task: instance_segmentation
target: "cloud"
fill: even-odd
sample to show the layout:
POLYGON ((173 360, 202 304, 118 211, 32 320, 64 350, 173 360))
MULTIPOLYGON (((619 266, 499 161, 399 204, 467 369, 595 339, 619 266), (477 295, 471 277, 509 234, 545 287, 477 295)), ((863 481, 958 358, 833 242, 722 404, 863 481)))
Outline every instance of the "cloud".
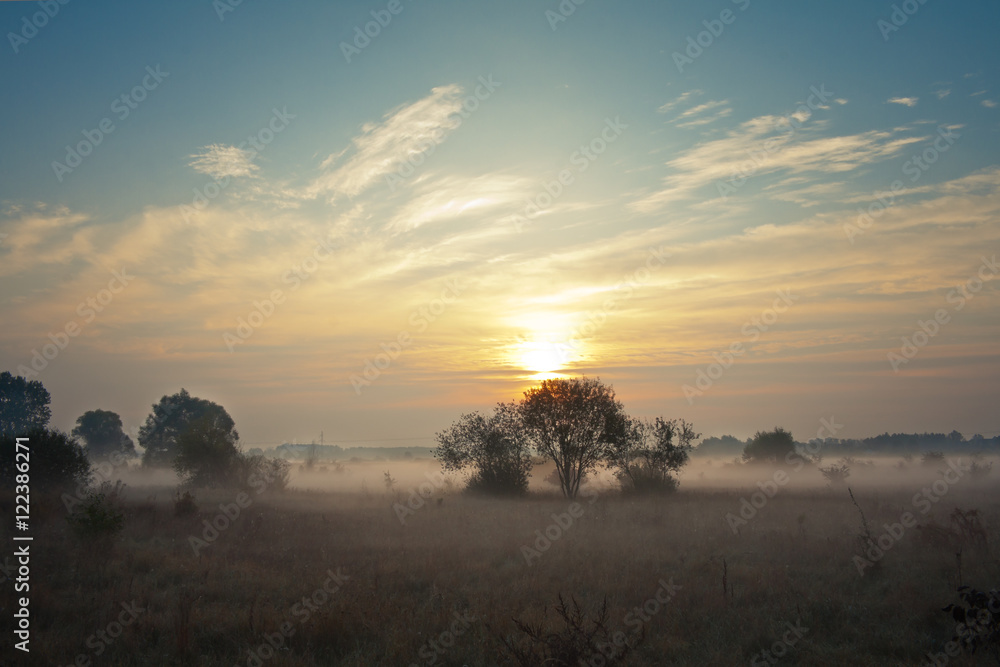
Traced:
POLYGON ((678 116, 672 121, 680 128, 685 128, 696 127, 709 124, 721 119, 730 116, 733 110, 729 105, 728 101, 710 101, 689 109, 678 116))
POLYGON ((409 160, 426 153, 445 139, 449 133, 459 127, 464 119, 461 115, 463 88, 457 84, 433 88, 427 97, 389 112, 377 123, 366 123, 360 134, 352 140, 353 154, 339 167, 334 166, 345 156, 345 151, 331 155, 322 162, 321 166, 326 172, 314 180, 305 191, 309 198, 325 195, 335 198, 344 195, 353 197, 368 189, 377 181, 395 172, 409 160))
MULTIPOLYGON (((893 133, 905 130, 899 127, 891 131, 870 131, 852 135, 828 137, 815 136, 825 127, 821 121, 813 121, 811 126, 803 125, 810 120, 810 114, 802 113, 792 117, 800 124, 798 130, 790 123, 789 118, 770 115, 754 118, 729 131, 724 137, 698 144, 665 164, 673 172, 663 179, 661 189, 632 203, 633 211, 652 212, 671 202, 692 197, 699 188, 714 184, 718 185, 744 173, 756 176, 778 172, 793 175, 843 173, 896 156, 908 145, 926 139, 918 137, 899 138, 893 133)), ((719 194, 718 186, 712 193, 711 199, 716 199, 719 194)))
POLYGON ((935 90, 935 94, 939 100, 947 97, 951 93, 950 89, 941 89, 936 91, 935 90))
POLYGON ((202 152, 189 156, 194 159, 188 164, 197 171, 208 175, 217 180, 227 177, 236 177, 251 176, 260 168, 252 162, 253 152, 230 145, 213 144, 202 148, 202 152))
POLYGON ((887 100, 887 103, 892 104, 898 104, 903 105, 909 107, 913 107, 917 105, 919 98, 913 97, 895 97, 887 100))
POLYGON ((982 106, 989 108, 994 108, 998 106, 998 103, 995 101, 987 99, 981 101, 982 106))
POLYGON ((659 113, 667 113, 677 106, 685 103, 692 98, 704 94, 702 90, 694 89, 682 94, 674 100, 664 104, 656 110, 659 113))

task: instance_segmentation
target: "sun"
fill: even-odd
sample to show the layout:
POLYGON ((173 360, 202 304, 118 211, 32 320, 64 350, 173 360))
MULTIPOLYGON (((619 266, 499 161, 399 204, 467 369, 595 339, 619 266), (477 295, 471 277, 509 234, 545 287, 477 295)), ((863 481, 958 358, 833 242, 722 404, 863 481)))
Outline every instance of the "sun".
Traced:
POLYGON ((521 359, 521 364, 524 369, 539 373, 551 373, 563 367, 564 363, 563 356, 557 346, 553 344, 534 344, 537 345, 522 352, 521 359))

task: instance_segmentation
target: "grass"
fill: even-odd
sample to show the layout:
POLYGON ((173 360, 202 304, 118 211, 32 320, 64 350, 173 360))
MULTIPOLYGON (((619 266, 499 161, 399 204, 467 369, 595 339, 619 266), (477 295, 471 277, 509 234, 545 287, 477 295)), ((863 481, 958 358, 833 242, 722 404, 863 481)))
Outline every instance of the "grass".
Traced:
MULTIPOLYGON (((59 500, 33 497, 31 606, 33 629, 31 664, 70 665, 82 653, 96 665, 258 665, 248 652, 279 636, 278 649, 263 664, 279 667, 437 664, 479 666, 505 664, 504 644, 525 639, 514 621, 557 634, 559 596, 592 613, 606 601, 607 627, 644 639, 619 665, 748 665, 797 623, 808 630, 778 661, 784 665, 919 665, 951 639, 955 625, 940 608, 955 601, 959 574, 952 544, 929 545, 910 528, 862 578, 851 560, 858 552, 858 512, 846 490, 783 488, 735 535, 725 520, 756 487, 739 491, 682 490, 670 497, 644 500, 603 491, 592 500, 580 498, 582 514, 563 530, 552 516, 570 512, 570 501, 537 492, 522 500, 491 500, 454 494, 420 508, 401 525, 386 494, 297 491, 259 496, 196 557, 188 541, 235 499, 234 491, 196 492, 198 510, 191 516, 175 516, 173 488, 144 489, 125 501, 127 525, 111 545, 93 550, 70 530, 59 500), (112 630, 126 602, 145 609, 106 644, 95 633, 112 630), (558 537, 528 565, 522 551, 547 530, 558 537), (651 604, 664 581, 681 586, 666 604, 651 604), (331 596, 318 593, 337 570, 348 577, 331 596), (282 623, 294 633, 280 637, 282 623)), ((876 540, 905 511, 945 526, 954 508, 977 509, 990 546, 1000 546, 1000 500, 995 483, 958 484, 925 515, 914 509, 910 490, 852 489, 876 540)), ((962 583, 984 589, 995 588, 1000 578, 1000 562, 985 549, 960 545, 962 583)), ((17 661, 9 631, 0 640, 3 659, 17 661)), ((984 657, 952 659, 951 664, 989 664, 984 657)), ((2 538, 12 544, 6 521, 2 538)))

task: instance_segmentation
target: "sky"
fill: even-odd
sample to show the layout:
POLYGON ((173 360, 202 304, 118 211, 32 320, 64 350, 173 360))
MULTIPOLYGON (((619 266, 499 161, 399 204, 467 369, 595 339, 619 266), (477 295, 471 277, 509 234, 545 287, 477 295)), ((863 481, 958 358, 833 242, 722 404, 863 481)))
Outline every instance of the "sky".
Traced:
POLYGON ((460 415, 514 399, 546 377, 599 376, 636 416, 687 419, 703 434, 745 437, 780 424, 802 441, 821 435, 858 438, 889 431, 1000 434, 1000 315, 996 260, 1000 241, 1000 5, 983 2, 766 3, 761 0, 678 2, 407 0, 357 2, 200 0, 181 3, 80 2, 0 2, 0 82, 0 369, 41 380, 52 395, 53 427, 68 430, 87 409, 116 411, 132 431, 162 396, 184 389, 225 406, 248 447, 312 441, 427 446, 460 415))

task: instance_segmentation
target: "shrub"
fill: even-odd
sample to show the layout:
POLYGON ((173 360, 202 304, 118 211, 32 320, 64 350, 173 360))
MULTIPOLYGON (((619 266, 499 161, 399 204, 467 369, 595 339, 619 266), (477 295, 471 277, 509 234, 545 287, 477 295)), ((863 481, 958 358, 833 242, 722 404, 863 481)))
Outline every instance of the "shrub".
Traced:
POLYGON ((921 464, 926 467, 936 467, 944 464, 945 460, 945 456, 943 452, 937 451, 933 451, 923 454, 921 460, 921 464))
POLYGON ((588 664, 606 664, 623 659, 644 640, 644 629, 630 640, 616 642, 615 638, 624 634, 620 631, 614 632, 608 625, 609 616, 606 597, 594 618, 590 620, 574 597, 568 605, 560 593, 555 610, 562 621, 563 628, 556 630, 546 628, 542 625, 514 619, 514 624, 524 637, 518 640, 508 637, 500 637, 502 648, 507 656, 523 667, 534 667, 538 665, 563 666, 567 667, 588 664))
POLYGON ((795 444, 791 433, 777 426, 773 431, 757 432, 745 448, 743 454, 743 460, 750 463, 760 463, 783 464, 788 455, 795 452, 795 444))
POLYGON ((125 484, 119 480, 115 484, 105 481, 96 489, 88 492, 82 502, 74 508, 72 513, 67 517, 67 521, 74 532, 83 539, 96 539, 114 536, 125 527, 125 514, 121 507, 121 502, 124 496, 125 484))
POLYGON ((252 489, 258 493, 268 490, 280 492, 287 488, 290 478, 291 463, 283 459, 265 457, 261 454, 238 454, 232 466, 231 477, 236 486, 252 489))
POLYGON ((658 417, 652 422, 636 420, 629 420, 624 436, 607 447, 607 464, 614 469, 623 491, 627 493, 668 493, 677 489, 678 481, 675 475, 689 460, 693 440, 700 437, 685 420, 664 420, 658 417))
POLYGON ((194 495, 190 491, 186 491, 182 494, 178 491, 175 497, 174 506, 174 514, 178 517, 185 517, 193 515, 198 509, 196 504, 194 495))
POLYGON ((846 480, 850 475, 850 467, 844 459, 840 464, 836 464, 826 467, 820 467, 819 469, 828 482, 833 486, 841 486, 845 484, 846 480))
POLYGON ((1000 592, 996 589, 985 592, 961 585, 957 590, 962 603, 949 605, 942 610, 950 613, 957 624, 954 639, 967 653, 974 654, 980 649, 992 656, 994 660, 1000 662, 1000 615, 997 611, 1000 607, 1000 592))

